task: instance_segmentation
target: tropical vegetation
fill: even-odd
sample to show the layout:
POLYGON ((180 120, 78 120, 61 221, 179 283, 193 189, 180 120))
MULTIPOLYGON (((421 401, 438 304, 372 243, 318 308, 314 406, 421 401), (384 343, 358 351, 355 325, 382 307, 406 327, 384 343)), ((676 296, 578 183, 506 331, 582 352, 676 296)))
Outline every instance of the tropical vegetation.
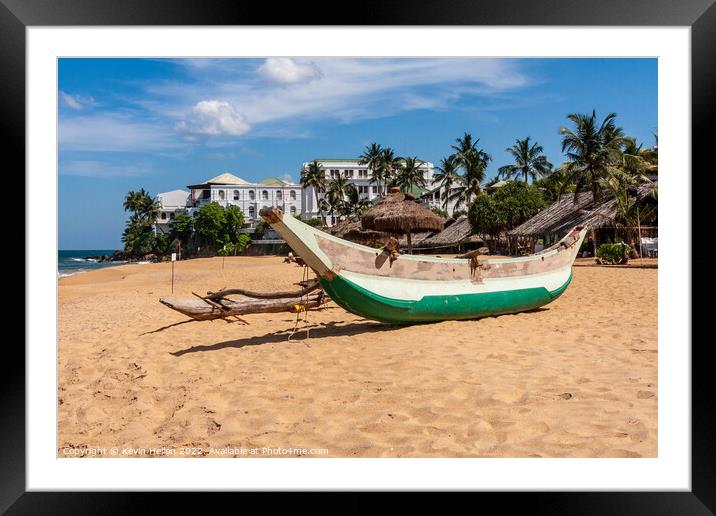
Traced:
POLYGON ((325 217, 324 213, 327 207, 325 202, 320 202, 323 200, 321 194, 325 192, 326 184, 325 172, 319 162, 314 159, 306 168, 301 171, 300 183, 305 187, 313 187, 319 200, 318 211, 319 209, 319 215, 325 226, 325 217))
POLYGON ((143 188, 138 191, 130 191, 126 194, 123 205, 125 211, 130 212, 130 216, 127 222, 121 239, 124 245, 124 251, 133 255, 145 255, 154 252, 156 241, 153 224, 160 211, 159 203, 147 192, 143 188))
POLYGON ((525 183, 530 179, 533 181, 549 174, 552 168, 552 165, 543 154, 544 148, 536 142, 530 144, 530 138, 529 136, 524 139, 517 139, 514 145, 506 149, 514 158, 514 163, 500 167, 498 171, 498 177, 506 179, 511 179, 517 177, 521 177, 525 183))
POLYGON ((493 195, 480 195, 472 203, 468 212, 468 219, 474 231, 479 234, 488 235, 492 240, 493 245, 509 230, 524 222, 545 208, 547 204, 541 190, 533 185, 528 184, 521 181, 509 181, 508 184, 499 189, 493 195))

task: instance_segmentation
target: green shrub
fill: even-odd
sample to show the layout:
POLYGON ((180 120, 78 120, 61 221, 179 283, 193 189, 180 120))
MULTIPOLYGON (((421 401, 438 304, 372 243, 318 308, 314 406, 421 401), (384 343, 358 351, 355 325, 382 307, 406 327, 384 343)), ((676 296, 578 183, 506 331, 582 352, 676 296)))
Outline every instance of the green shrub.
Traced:
POLYGON ((437 207, 433 207, 432 206, 431 211, 437 215, 442 217, 446 219, 449 217, 447 211, 444 210, 437 207))
POLYGON ((249 235, 243 233, 237 235, 236 238, 237 242, 235 243, 228 242, 221 248, 216 252, 220 256, 232 256, 240 254, 247 248, 250 244, 251 239, 249 235))
POLYGON ((538 189, 521 181, 508 181, 506 185, 499 189, 493 195, 478 195, 469 207, 468 216, 473 229, 476 233, 489 235, 497 239, 502 232, 512 229, 527 220, 546 207, 542 192, 538 189))
POLYGON ((630 246, 622 242, 614 244, 604 244, 600 245, 597 251, 597 263, 611 265, 616 265, 627 264, 630 254, 632 250, 630 246))
POLYGON ((314 227, 319 227, 323 226, 322 220, 319 218, 312 218, 304 220, 301 221, 305 223, 308 225, 314 227))

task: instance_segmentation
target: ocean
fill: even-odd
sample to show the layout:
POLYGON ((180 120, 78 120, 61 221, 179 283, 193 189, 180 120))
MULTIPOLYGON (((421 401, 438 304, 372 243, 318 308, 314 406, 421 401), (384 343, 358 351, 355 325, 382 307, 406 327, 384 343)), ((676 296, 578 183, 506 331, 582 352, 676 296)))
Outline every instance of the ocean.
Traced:
POLYGON ((97 262, 93 260, 86 260, 85 257, 90 256, 112 255, 115 250, 58 250, 58 277, 67 276, 96 269, 120 265, 127 262, 97 262))

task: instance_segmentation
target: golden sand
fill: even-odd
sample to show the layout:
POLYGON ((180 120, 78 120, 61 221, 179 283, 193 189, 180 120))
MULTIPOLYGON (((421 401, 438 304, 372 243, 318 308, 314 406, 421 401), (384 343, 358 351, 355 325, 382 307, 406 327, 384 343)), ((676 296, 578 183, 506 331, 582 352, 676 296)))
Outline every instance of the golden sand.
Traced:
MULTIPOLYGON (((453 321, 404 327, 369 321, 353 315, 331 303, 323 310, 309 312, 310 334, 300 331, 288 340, 297 318, 292 313, 245 315, 249 324, 209 321, 175 325, 186 318, 158 303, 158 297, 171 297, 171 264, 126 265, 59 279, 58 456, 68 456, 67 449, 119 447, 143 456, 184 452, 223 457, 274 450, 310 450, 336 457, 653 457, 657 455, 657 268, 592 267, 589 260, 579 260, 571 286, 557 301, 537 311, 468 321, 453 321)), ((273 257, 231 257, 183 261, 176 264, 174 297, 234 286, 257 290, 286 290, 302 279, 303 269, 273 257)))

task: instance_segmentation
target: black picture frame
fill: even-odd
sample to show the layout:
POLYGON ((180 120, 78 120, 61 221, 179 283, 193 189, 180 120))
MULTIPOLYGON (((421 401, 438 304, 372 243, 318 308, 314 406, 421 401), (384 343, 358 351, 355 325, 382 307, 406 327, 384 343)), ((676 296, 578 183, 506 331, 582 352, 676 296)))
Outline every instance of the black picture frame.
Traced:
MULTIPOLYGON (((368 1, 331 8, 320 3, 287 3, 278 8, 269 3, 181 0, 0 0, 0 100, 5 164, 11 163, 15 170, 25 170, 25 30, 27 26, 100 25, 280 25, 284 24, 343 25, 349 20, 351 25, 427 25, 690 26, 692 40, 692 168, 713 175, 713 160, 708 161, 714 134, 712 119, 716 111, 716 7, 713 0, 683 0, 676 2, 665 0, 600 1, 588 0, 505 0, 489 2, 454 1, 450 2, 368 1)), ((502 510, 526 503, 533 513, 604 514, 713 514, 716 509, 716 467, 714 414, 716 410, 710 380, 713 375, 706 348, 711 339, 706 338, 692 347, 692 490, 688 492, 598 493, 514 493, 498 495, 502 510)), ((13 514, 128 512, 136 510, 140 495, 129 496, 125 493, 61 493, 25 492, 25 358, 23 350, 8 337, 3 356, 6 365, 1 376, 0 431, 4 448, 0 456, 0 510, 13 514)), ((693 256, 692 270, 708 270, 704 257, 693 256)), ((169 511, 171 504, 185 504, 183 497, 175 495, 161 505, 169 511)), ((689 342, 669 343, 684 346, 689 342)))

